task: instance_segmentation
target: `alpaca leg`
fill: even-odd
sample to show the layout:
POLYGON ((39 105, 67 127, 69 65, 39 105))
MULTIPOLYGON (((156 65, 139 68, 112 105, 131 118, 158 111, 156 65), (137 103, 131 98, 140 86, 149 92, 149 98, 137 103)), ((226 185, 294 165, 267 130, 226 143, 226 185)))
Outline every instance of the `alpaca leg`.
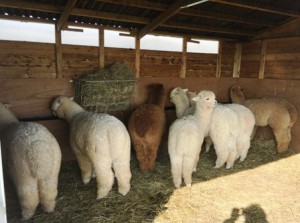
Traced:
POLYGON ((246 157, 248 153, 248 151, 250 147, 250 139, 245 139, 243 145, 242 144, 242 149, 240 154, 240 158, 239 160, 240 162, 244 161, 244 160, 246 157))
POLYGON ((180 187, 182 180, 182 161, 183 163, 182 157, 170 157, 171 163, 171 171, 173 178, 173 182, 175 187, 178 188, 180 187))
POLYGON ((227 160, 228 156, 228 152, 227 148, 222 148, 222 146, 216 145, 215 144, 216 155, 217 153, 217 158, 214 168, 219 168, 223 166, 227 160))
POLYGON ((190 156, 185 156, 183 160, 183 178, 186 185, 186 186, 190 187, 192 182, 192 174, 194 166, 195 158, 190 156))
POLYGON ((208 136, 204 138, 205 142, 205 150, 206 148, 205 152, 209 152, 210 149, 213 144, 213 143, 212 139, 208 136))
POLYGON ((112 188, 114 180, 114 176, 111 165, 111 160, 107 157, 102 157, 98 158, 94 158, 93 160, 93 164, 95 172, 97 184, 97 199, 103 198, 104 197, 109 193, 112 188))
POLYGON ((92 165, 92 164, 86 154, 83 154, 80 150, 76 149, 73 149, 74 153, 76 157, 81 171, 81 175, 83 183, 86 184, 90 182, 92 175, 93 170, 92 165))
POLYGON ((157 157, 157 152, 159 147, 159 143, 155 143, 150 146, 149 147, 148 152, 147 150, 148 165, 148 169, 151 171, 153 171, 155 167, 155 161, 157 157))
POLYGON ((257 127, 257 126, 254 126, 251 136, 251 141, 254 137, 256 133, 257 127))
POLYGON ((138 144, 134 144, 134 148, 136 152, 137 159, 139 162, 140 170, 143 172, 147 170, 147 155, 146 153, 147 149, 145 145, 140 143, 138 144))
POLYGON ((39 188, 39 190, 40 200, 43 207, 43 210, 48 213, 53 212, 55 207, 57 194, 57 177, 52 177, 40 181, 38 186, 39 188))
POLYGON ((197 170, 197 166, 199 159, 199 155, 197 155, 194 160, 193 172, 196 172, 197 170))
POLYGON ((285 128, 287 129, 273 129, 277 144, 277 152, 280 153, 281 153, 287 150, 291 139, 291 135, 290 128, 285 128))
POLYGON ((120 194, 125 195, 129 192, 130 188, 130 181, 132 174, 131 176, 130 165, 130 161, 128 160, 127 162, 118 160, 113 163, 113 167, 118 183, 118 190, 120 194))
POLYGON ((19 197, 20 204, 22 212, 22 216, 24 220, 28 220, 28 219, 32 218, 39 203, 39 197, 38 190, 37 181, 32 178, 28 179, 28 178, 24 179, 18 179, 18 185, 16 185, 18 197, 19 197))
POLYGON ((226 169, 231 169, 229 168, 233 167, 234 162, 236 159, 237 154, 235 149, 233 150, 234 149, 230 149, 230 153, 229 151, 228 156, 226 163, 226 169))

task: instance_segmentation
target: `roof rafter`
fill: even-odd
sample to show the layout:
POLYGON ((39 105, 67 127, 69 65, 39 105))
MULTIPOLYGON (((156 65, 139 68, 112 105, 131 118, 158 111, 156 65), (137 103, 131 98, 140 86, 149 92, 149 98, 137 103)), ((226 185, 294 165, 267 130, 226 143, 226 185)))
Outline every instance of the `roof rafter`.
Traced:
MULTIPOLYGON (((271 22, 258 20, 248 18, 235 16, 231 15, 227 15, 214 12, 206 11, 197 9, 189 8, 184 8, 177 13, 179 14, 191 16, 203 18, 216 19, 216 20, 233 22, 237 23, 241 23, 259 26, 264 26, 271 27, 277 25, 271 22)), ((151 2, 143 0, 98 0, 96 1, 127 6, 133 7, 150 9, 151 10, 162 11, 166 10, 166 9, 168 5, 154 2, 151 2)))
POLYGON ((56 30, 57 32, 61 31, 63 27, 67 21, 70 15, 72 10, 75 6, 78 0, 69 0, 66 5, 62 13, 61 14, 59 19, 57 23, 57 28, 56 30))
POLYGON ((247 2, 240 0, 209 0, 212 2, 230 5, 233 6, 251 9, 256 10, 273 13, 287 16, 296 17, 300 17, 300 13, 296 11, 293 11, 280 8, 276 7, 270 5, 253 3, 248 1, 247 2))
POLYGON ((174 3, 160 15, 143 28, 143 29, 138 32, 137 37, 139 39, 140 39, 147 34, 152 31, 163 23, 179 11, 181 10, 181 6, 183 6, 185 1, 186 0, 178 0, 174 3))

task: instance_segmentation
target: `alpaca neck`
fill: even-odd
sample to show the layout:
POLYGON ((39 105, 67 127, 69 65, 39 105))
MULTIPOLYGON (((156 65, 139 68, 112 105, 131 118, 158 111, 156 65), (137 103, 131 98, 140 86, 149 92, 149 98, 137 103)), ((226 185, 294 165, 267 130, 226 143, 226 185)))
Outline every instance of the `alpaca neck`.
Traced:
POLYGON ((10 111, 5 108, 1 109, 0 110, 0 132, 3 132, 1 131, 7 128, 7 127, 13 123, 18 123, 19 121, 10 111))
POLYGON ((156 91, 154 89, 149 96, 148 103, 149 104, 153 104, 158 106, 162 109, 164 109, 165 105, 166 97, 166 91, 165 93, 164 89, 160 89, 156 91))
POLYGON ((199 121, 204 128, 207 128, 208 124, 209 125, 213 108, 207 108, 201 105, 200 106, 197 102, 194 115, 199 121))
POLYGON ((65 106, 64 104, 64 118, 67 122, 71 123, 74 117, 78 114, 85 111, 81 106, 77 104, 72 101, 71 100, 68 104, 67 102, 65 106))
POLYGON ((189 107, 189 103, 188 100, 180 100, 182 101, 178 101, 175 105, 176 109, 176 114, 177 118, 181 118, 184 114, 185 110, 189 107))

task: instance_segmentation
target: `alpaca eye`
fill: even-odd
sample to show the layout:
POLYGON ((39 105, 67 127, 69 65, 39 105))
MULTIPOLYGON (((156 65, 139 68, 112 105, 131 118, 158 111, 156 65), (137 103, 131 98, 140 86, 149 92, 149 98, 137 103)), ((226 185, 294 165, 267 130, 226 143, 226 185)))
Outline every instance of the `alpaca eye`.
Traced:
POLYGON ((208 98, 205 100, 209 100, 209 98, 208 98))

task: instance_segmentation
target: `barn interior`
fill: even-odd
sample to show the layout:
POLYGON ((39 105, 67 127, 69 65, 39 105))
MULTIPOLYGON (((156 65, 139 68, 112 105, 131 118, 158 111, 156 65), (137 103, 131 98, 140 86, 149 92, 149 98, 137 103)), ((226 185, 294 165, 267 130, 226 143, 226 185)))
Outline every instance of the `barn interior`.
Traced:
MULTIPOLYGON (((135 90, 128 109, 104 111, 118 117, 126 124, 130 114, 135 107, 146 102, 148 98, 147 86, 154 83, 162 83, 168 93, 177 86, 199 92, 205 89, 214 91, 219 103, 230 103, 228 88, 235 83, 243 87, 247 98, 275 97, 288 99, 300 110, 300 25, 300 2, 291 0, 164 0, 42 0, 16 1, 0 0, 0 19, 49 24, 55 25, 55 43, 45 43, 5 40, 0 40, 0 102, 10 104, 10 110, 22 121, 36 121, 46 126, 56 137, 61 147, 63 162, 67 163, 75 160, 68 138, 69 131, 68 124, 63 120, 54 117, 50 109, 50 104, 56 96, 63 95, 75 98, 74 81, 95 70, 106 69, 119 62, 126 64, 135 74, 135 90), (147 35, 177 37, 182 39, 182 51, 178 52, 141 49, 140 42, 147 35), (98 46, 86 46, 62 44, 62 31, 81 32, 80 27, 98 29, 99 41, 98 46), (134 39, 136 46, 132 49, 105 47, 104 30, 120 31, 120 36, 134 39), (219 44, 217 53, 194 53, 186 51, 189 43, 201 44, 201 40, 217 40, 219 44)), ((127 212, 127 207, 123 207, 124 212, 118 210, 118 215, 109 209, 109 204, 116 209, 117 204, 112 202, 116 199, 112 195, 108 198, 106 208, 100 217, 96 213, 86 215, 87 209, 75 208, 75 212, 68 212, 66 216, 51 215, 49 220, 41 210, 30 222, 118 222, 114 215, 121 217, 123 222, 156 222, 172 222, 172 216, 175 222, 219 222, 224 216, 199 220, 204 215, 210 215, 210 212, 193 212, 194 219, 182 216, 166 215, 156 219, 159 214, 167 209, 166 204, 174 191, 171 184, 169 162, 158 157, 157 173, 167 174, 155 181, 155 174, 143 175, 137 170, 136 175, 141 177, 133 181, 154 181, 158 183, 134 188, 137 192, 152 186, 156 189, 147 199, 152 199, 159 205, 143 209, 143 204, 136 202, 132 207, 133 212, 127 212), (163 183, 166 178, 170 181, 166 187, 163 183)), ((300 173, 293 164, 289 171, 294 174, 287 197, 293 214, 279 216, 279 222, 298 222, 300 206, 293 203, 296 198, 294 186, 300 181, 293 181, 300 173)), ((300 152, 300 118, 292 129, 292 136, 289 152, 281 157, 276 156, 273 144, 265 150, 272 153, 269 158, 271 162, 300 152)), ((63 167, 64 178, 75 181, 82 192, 92 189, 95 194, 95 181, 91 188, 81 184, 77 164, 72 162, 71 166, 63 167), (68 177, 67 171, 76 170, 77 175, 68 177)), ((14 213, 17 198, 10 194, 7 198, 8 214, 8 222, 19 222, 20 215, 14 213)), ((258 128, 255 139, 274 140, 274 135, 269 127, 258 128)), ((169 125, 176 119, 174 106, 167 97, 165 111, 169 125)), ((278 218, 274 213, 285 206, 281 205, 266 207, 265 211, 270 220, 278 218)), ((93 195, 88 195, 83 205, 92 209, 96 203, 93 195)), ((248 203, 242 204, 245 209, 248 204, 250 214, 265 218, 254 204, 255 214, 248 203)), ((208 178, 213 179, 233 173, 222 170, 221 176, 213 171, 213 176, 208 178)), ((187 197, 196 192, 184 188, 180 196, 187 197)), ((195 182, 206 181, 200 173, 195 182)), ((239 166, 238 171, 250 169, 246 166, 239 166)), ((62 192, 58 199, 58 203, 62 202, 64 196, 62 192)), ((261 163, 255 163, 255 168, 269 161, 265 160, 261 163)), ((65 206, 60 206, 57 212, 62 213, 65 206)), ((166 146, 162 146, 161 153, 167 152, 166 146)), ((273 190, 283 189, 284 183, 273 190)), ((84 194, 75 201, 80 203, 84 194)), ((213 156, 212 152, 204 157, 209 158, 213 156)), ((176 201, 168 206, 175 208, 176 201)), ((231 223, 238 218, 231 216, 231 223)), ((120 199, 126 203, 126 197, 120 199)), ((212 169, 212 165, 204 170, 212 169)), ((253 163, 258 157, 253 157, 253 163)), ((273 200, 277 205, 279 200, 273 200)), ((271 166, 276 169, 281 167, 271 166)))

